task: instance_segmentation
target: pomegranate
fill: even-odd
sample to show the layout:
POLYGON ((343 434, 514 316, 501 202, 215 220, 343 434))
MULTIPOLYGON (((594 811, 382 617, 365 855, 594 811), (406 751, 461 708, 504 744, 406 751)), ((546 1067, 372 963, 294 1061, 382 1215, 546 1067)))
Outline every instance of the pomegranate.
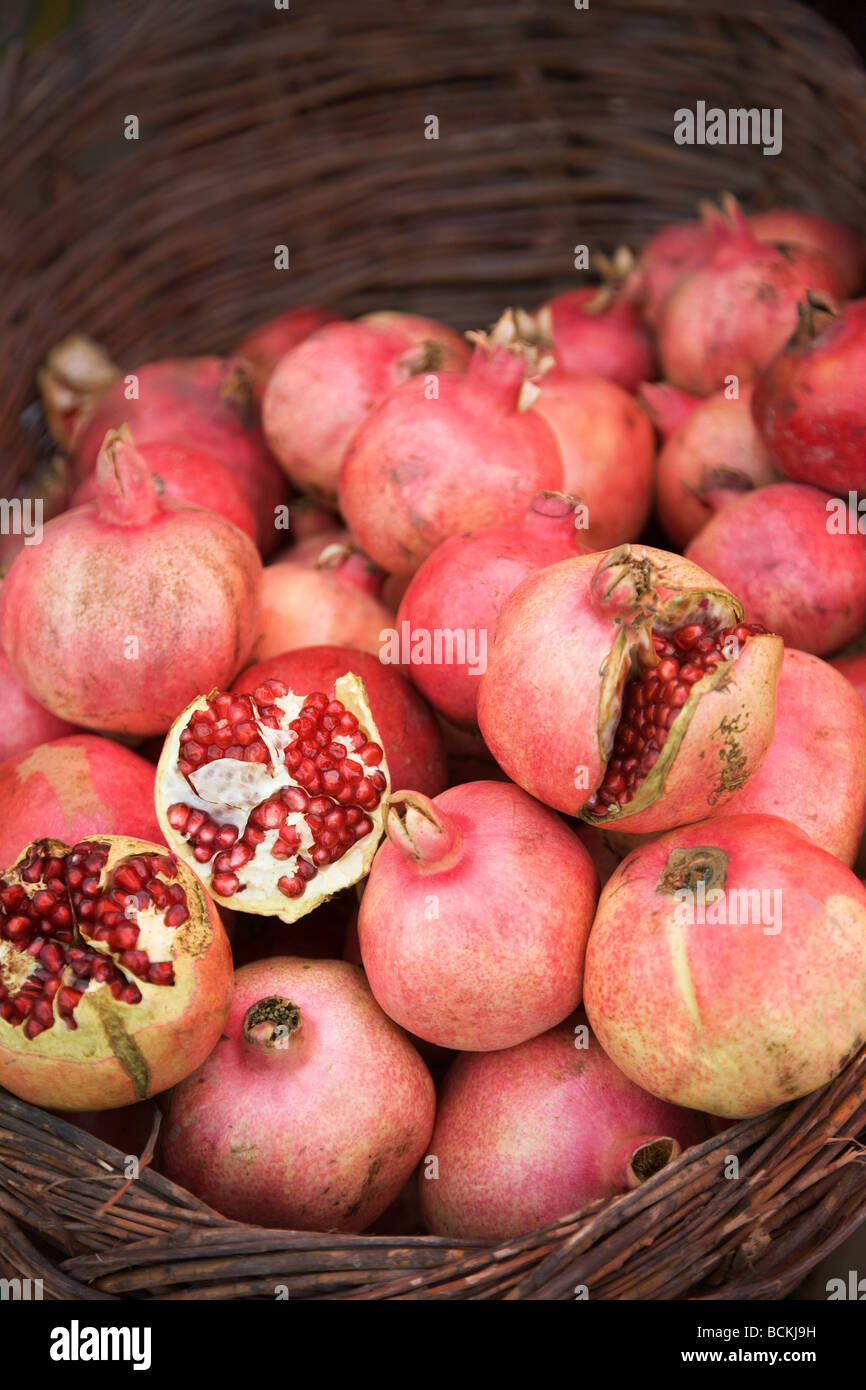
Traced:
POLYGON ((846 227, 814 212, 802 209, 778 207, 751 214, 748 219, 750 227, 759 241, 777 244, 792 244, 821 252, 832 261, 842 280, 844 297, 850 298, 862 287, 866 268, 866 245, 861 237, 846 227))
POLYGON ((72 847, 47 837, 32 843, 0 880, 0 1084, 25 1101, 62 1110, 100 1110, 129 1105, 173 1086, 200 1065, 219 1038, 229 1007, 232 979, 231 953, 219 916, 196 876, 163 849, 137 839, 119 836, 86 838, 72 847))
MULTIPOLYGON (((538 493, 525 517, 516 523, 490 526, 447 539, 427 558, 411 580, 398 611, 393 660, 406 662, 411 680, 441 714, 458 725, 475 725, 479 679, 485 669, 488 646, 503 600, 530 572, 583 551, 577 535, 574 499, 555 493, 538 493)), ((412 779, 401 779, 392 767, 395 785, 427 791, 412 779)), ((382 648, 382 660, 388 659, 388 647, 382 648)))
POLYGON ((334 571, 344 580, 376 598, 381 596, 388 575, 357 547, 348 531, 343 530, 310 538, 297 544, 277 557, 278 563, 286 562, 316 571, 334 571))
POLYGON ((163 1129, 162 1164, 164 1173, 233 1220, 294 1230, 361 1231, 390 1206, 426 1149, 434 1122, 435 1094, 428 1070, 401 1030, 385 1016, 372 997, 361 970, 343 961, 312 961, 286 957, 252 963, 236 972, 234 999, 222 1038, 200 1070, 175 1090, 163 1129))
POLYGON ((618 292, 616 280, 622 280, 631 266, 631 256, 620 251, 619 267, 609 283, 600 287, 582 287, 559 294, 542 306, 536 317, 552 339, 556 363, 565 373, 590 374, 607 379, 628 392, 635 392, 639 383, 652 375, 654 366, 652 341, 634 304, 618 292))
POLYGON ((100 396, 120 378, 121 371, 100 345, 81 334, 71 334, 50 351, 37 376, 46 422, 59 448, 68 453, 84 419, 89 416, 100 396))
POLYGON ((729 1118, 757 1115, 810 1092, 830 1081, 866 1040, 866 890, 850 870, 788 822, 772 816, 746 815, 722 817, 673 831, 631 853, 603 889, 587 952, 585 998, 589 1021, 609 1057, 635 1084, 668 1101, 729 1118))
POLYGON ((331 311, 318 306, 301 306, 291 308, 260 324, 239 342, 232 355, 236 359, 241 359, 249 365, 255 398, 260 403, 270 376, 280 359, 319 328, 337 320, 338 316, 331 311))
POLYGON ((399 787, 411 787, 431 797, 442 791, 447 784, 446 756, 443 739, 433 714, 423 699, 396 669, 382 664, 370 654, 344 646, 321 644, 287 652, 247 669, 234 683, 233 693, 252 694, 264 681, 277 680, 291 689, 320 690, 333 699, 337 679, 350 669, 363 680, 375 724, 381 737, 392 785, 399 787))
POLYGON ((724 804, 756 771, 772 740, 776 683, 782 657, 782 641, 755 624, 744 624, 740 602, 700 568, 672 554, 644 546, 623 546, 611 551, 567 560, 531 575, 506 599, 479 694, 478 719, 485 743, 509 777, 548 805, 596 824, 625 821, 629 831, 661 830, 697 818, 724 804))
POLYGON ((704 567, 738 594, 751 618, 778 633, 788 645, 818 655, 833 652, 866 628, 866 531, 851 530, 846 512, 840 521, 838 505, 816 488, 785 482, 748 493, 716 515, 687 547, 686 557, 704 567))
POLYGON ((595 375, 575 376, 556 369, 545 375, 535 408, 547 421, 555 435, 563 461, 563 489, 574 496, 584 505, 588 522, 581 537, 589 549, 598 550, 638 538, 646 523, 651 508, 655 452, 653 432, 647 417, 631 395, 614 382, 595 375))
POLYGON ((357 582, 369 563, 366 559, 346 554, 332 568, 327 565, 309 567, 309 561, 292 559, 266 566, 261 580, 258 630, 250 654, 251 660, 261 662, 298 648, 321 644, 350 646, 375 655, 379 653, 384 633, 393 627, 394 613, 357 582))
POLYGON ((303 542, 311 541, 313 537, 323 537, 341 531, 342 524, 338 514, 308 496, 300 496, 292 501, 290 509, 290 532, 293 542, 297 545, 303 542))
POLYGON ((455 1238, 506 1240, 567 1216, 591 1203, 634 1189, 686 1149, 710 1136, 707 1117, 660 1101, 635 1085, 611 1062, 587 1028, 582 1014, 575 1014, 554 1029, 503 1051, 458 1055, 448 1071, 439 1098, 430 1154, 438 1162, 435 1171, 422 1164, 419 1186, 424 1224, 433 1234, 455 1238))
POLYGON ((554 814, 508 783, 474 782, 449 789, 433 800, 407 790, 393 794, 386 819, 387 839, 374 860, 361 903, 358 927, 363 966, 377 1001, 396 1022, 428 1042, 460 1050, 486 1051, 515 1045, 563 1020, 580 1001, 584 952, 599 885, 589 856, 571 831, 554 814))
POLYGON ((352 885, 367 873, 383 829, 389 779, 379 735, 371 715, 363 682, 349 672, 335 681, 333 698, 317 690, 300 697, 278 680, 265 680, 251 696, 212 692, 193 701, 173 723, 156 773, 156 810, 166 843, 197 870, 215 900, 233 909, 295 921, 339 890, 352 885))
POLYGON ((162 839, 154 805, 155 769, 148 761, 121 745, 89 734, 79 734, 50 741, 0 765, 0 864, 12 864, 29 843, 43 836, 74 843, 88 836, 123 835, 157 842, 162 839))
MULTIPOLYGON (((173 443, 154 443, 141 450, 152 473, 154 487, 158 498, 188 507, 197 507, 218 513, 256 541, 256 522, 243 488, 228 468, 216 458, 199 449, 173 443)), ((93 473, 78 486, 71 500, 72 507, 98 500, 100 486, 97 473, 93 473)))
POLYGON ((57 716, 87 728, 142 735, 163 732, 196 691, 230 681, 244 663, 256 631, 261 562, 251 540, 217 514, 160 501, 144 454, 136 450, 128 431, 109 432, 99 461, 97 501, 64 513, 45 527, 42 544, 20 552, 0 590, 0 639, 14 674, 35 698, 57 716))
POLYGON ((490 335, 474 334, 475 347, 468 373, 443 372, 433 381, 419 376, 400 385, 367 417, 347 451, 340 476, 340 509, 361 548, 391 574, 412 574, 440 542, 460 532, 520 520, 537 491, 562 487, 562 463, 556 441, 546 421, 528 405, 538 390, 524 380, 527 373, 539 371, 538 348, 522 341, 509 311, 490 335))
POLYGON ((0 651, 0 709, 2 709, 3 721, 0 725, 0 763, 19 756, 43 743, 76 733, 76 727, 52 714, 35 700, 16 679, 1 649, 0 651))
POLYGON ((788 478, 832 491, 866 491, 866 451, 862 442, 866 424, 866 408, 862 400, 863 373, 866 368, 866 298, 841 307, 828 297, 811 292, 800 309, 800 328, 757 381, 753 402, 754 418, 768 449, 788 478))
POLYGON ((665 302, 672 290, 685 276, 704 264, 713 250, 709 226, 715 219, 715 212, 706 207, 704 218, 664 225, 647 240, 624 288, 624 293, 641 311, 644 321, 654 329, 658 328, 665 302))
POLYGON ((280 360, 274 369, 264 395, 262 410, 263 427, 270 447, 295 485, 328 502, 336 497, 339 470, 348 444, 370 411, 394 388, 411 377, 444 371, 463 371, 469 350, 458 336, 437 321, 399 314, 381 314, 354 322, 339 321, 321 328, 280 360))
POLYGON ((662 441, 666 441, 686 421, 689 416, 702 402, 704 398, 690 394, 665 382, 643 382, 637 392, 637 398, 655 427, 662 441))
POLYGON ((864 705, 866 705, 866 651, 849 655, 844 655, 830 659, 828 664, 835 668, 839 672, 853 685, 864 705))
MULTIPOLYGON (((48 457, 40 454, 41 434, 36 445, 36 457, 32 466, 18 476, 16 481, 8 490, 12 495, 4 499, 4 507, 9 506, 8 518, 0 530, 0 580, 4 576, 19 552, 41 542, 41 528, 69 506, 69 469, 67 461, 58 453, 48 457)), ((34 422, 34 434, 40 426, 34 422)))

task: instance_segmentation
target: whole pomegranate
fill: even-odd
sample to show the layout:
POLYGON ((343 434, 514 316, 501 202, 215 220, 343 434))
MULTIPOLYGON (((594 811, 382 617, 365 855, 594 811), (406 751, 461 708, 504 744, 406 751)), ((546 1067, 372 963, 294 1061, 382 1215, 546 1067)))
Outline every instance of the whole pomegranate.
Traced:
POLYGON ((93 835, 122 835, 159 842, 162 838, 154 806, 155 768, 142 757, 119 744, 90 734, 78 734, 48 742, 0 765, 0 803, 4 808, 0 821, 0 864, 12 864, 30 842, 45 836, 72 843, 93 835))
POLYGON ((619 292, 614 282, 599 287, 582 287, 559 294, 542 306, 536 317, 551 339, 557 365, 566 373, 589 374, 607 379, 627 392, 634 392, 639 383, 652 375, 654 364, 652 341, 634 304, 619 292))
POLYGON ((200 1070, 175 1090, 163 1129, 162 1166, 165 1173, 232 1220, 292 1230, 362 1231, 391 1204, 426 1150, 433 1125, 436 1094, 428 1070, 403 1033, 378 1007, 359 968, 342 961, 320 961, 283 957, 249 964, 236 972, 234 999, 222 1037, 200 1070))
MULTIPOLYGON (((461 726, 475 725, 479 678, 483 673, 496 619, 505 598, 529 572, 584 551, 576 531, 575 500, 558 493, 539 493, 520 522, 486 527, 447 539, 432 552, 412 578, 398 610, 395 634, 399 647, 393 660, 408 662, 406 668, 414 684, 446 718, 461 726)), ((395 784, 427 792, 426 788, 393 772, 395 784)))
MULTIPOLYGON (((334 563, 311 564, 305 556, 274 563, 264 568, 259 591, 259 615, 257 631, 249 654, 252 661, 261 662, 295 649, 315 645, 344 645, 378 656, 385 635, 394 627, 394 613, 359 581, 368 561, 347 551, 334 563)), ((373 588, 381 587, 381 575, 371 575, 367 569, 373 588)))
POLYGON ((252 541, 218 514, 159 501, 145 453, 139 452, 127 431, 108 434, 99 462, 97 500, 63 514, 45 526, 42 545, 26 548, 14 561, 0 591, 0 639, 13 672, 29 692, 57 716, 90 729, 144 735, 163 732, 196 691, 230 681, 246 659, 256 631, 261 563, 252 541))
POLYGON ((704 218, 664 225, 650 237, 643 247, 634 268, 625 285, 625 294, 639 309, 645 322, 653 329, 658 329, 664 304, 674 287, 686 276, 704 263, 712 252, 710 225, 716 214, 708 211, 704 218))
POLYGON ((846 510, 816 488, 786 481, 746 494, 717 514, 692 541, 685 552, 688 559, 705 568, 739 596, 751 618, 778 633, 788 645, 819 655, 835 651, 866 628, 866 531, 853 530, 846 510))
POLYGON ((430 1154, 438 1160, 435 1171, 422 1164, 418 1179, 424 1224, 432 1233, 453 1238, 508 1239, 565 1217, 591 1203, 634 1189, 686 1149, 710 1136, 707 1117, 663 1102, 637 1087, 610 1061, 578 1013, 542 1035, 502 1051, 462 1054, 453 1061, 440 1092, 430 1154))
POLYGON ((63 1110, 93 1110, 127 1106, 176 1085, 202 1062, 221 1036, 231 997, 232 971, 229 945, 217 912, 195 875, 162 848, 127 836, 85 838, 73 846, 46 837, 29 846, 0 880, 0 1083, 23 1100, 63 1110))
POLYGON ((748 220, 753 233, 760 241, 783 245, 792 244, 822 252, 832 261, 842 280, 844 298, 850 298, 862 287, 866 270, 866 244, 861 237, 848 228, 817 213, 803 209, 778 207, 751 214, 748 220))
POLYGON ((508 783, 474 782, 449 789, 433 800, 407 790, 393 794, 386 819, 387 837, 374 861, 362 897, 358 928, 363 965, 375 997, 393 1020, 427 1041, 458 1050, 486 1051, 517 1044, 562 1020, 580 1001, 583 959, 598 887, 590 857, 570 830, 554 814, 508 783))
POLYGON ((344 457, 339 486, 340 510, 361 548, 391 574, 413 574, 436 546, 448 537, 494 523, 507 524, 521 519, 538 490, 562 488, 562 462, 556 441, 546 421, 529 404, 538 392, 523 379, 539 368, 537 350, 518 337, 514 316, 507 312, 490 335, 474 334, 475 348, 468 371, 413 378, 395 389, 365 420, 344 457))
POLYGON ((258 686, 274 679, 290 688, 322 691, 333 699, 336 681, 349 670, 353 671, 365 683, 372 716, 380 735, 392 783, 396 787, 410 786, 431 797, 442 791, 447 784, 446 756, 442 735, 431 711, 421 696, 394 667, 384 665, 368 653, 340 645, 319 644, 283 653, 247 669, 234 683, 233 693, 253 694, 258 686))
POLYGON ((772 741, 776 685, 784 644, 759 626, 744 623, 740 602, 705 572, 677 555, 635 544, 564 561, 528 576, 503 604, 478 701, 478 721, 486 744, 508 776, 548 805, 594 824, 623 823, 629 831, 662 830, 697 818, 724 804, 756 771, 772 741))
POLYGON ((336 320, 338 316, 331 311, 318 306, 300 306, 289 309, 257 326, 238 343, 232 356, 249 364, 255 398, 260 403, 271 374, 282 357, 320 328, 336 320))
POLYGON ((633 1082, 665 1100, 725 1117, 755 1116, 828 1083, 866 1040, 866 889, 851 871, 788 822, 772 816, 723 816, 671 832, 629 854, 602 891, 587 952, 585 1002, 590 1023, 609 1057, 633 1082))
POLYGON ((31 696, 15 677, 4 654, 0 649, 0 707, 3 717, 0 727, 0 764, 48 741, 76 733, 76 727, 48 711, 31 696))

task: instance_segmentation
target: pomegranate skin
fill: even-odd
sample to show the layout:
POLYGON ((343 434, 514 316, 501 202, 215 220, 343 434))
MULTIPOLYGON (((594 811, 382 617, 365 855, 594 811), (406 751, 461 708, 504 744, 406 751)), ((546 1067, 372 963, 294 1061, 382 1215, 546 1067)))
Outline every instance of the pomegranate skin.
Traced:
POLYGON ((338 319, 338 314, 318 306, 299 306, 288 310, 260 324, 239 342, 232 357, 242 359, 250 365, 256 400, 260 403, 267 383, 279 360, 318 329, 338 319))
POLYGON ((382 633, 393 627, 394 615, 382 602, 340 575, 339 570, 308 568, 307 563, 288 560, 267 566, 263 573, 259 592, 260 608, 257 633, 248 656, 255 662, 268 661, 289 651, 314 645, 349 646, 377 656, 382 644, 382 633))
POLYGON ((831 492, 866 491, 866 450, 863 439, 866 428, 866 407, 863 402, 862 385, 866 368, 866 298, 841 307, 825 308, 821 298, 813 295, 801 315, 801 328, 757 381, 753 402, 754 417, 765 444, 785 475, 793 481, 810 484, 831 492))
POLYGON ((293 690, 320 691, 334 698, 334 682, 347 671, 352 671, 364 681, 372 714, 382 742, 393 786, 413 788, 431 797, 444 790, 447 783, 447 761, 443 739, 433 714, 421 696, 395 668, 383 665, 371 654, 347 646, 319 644, 281 653, 247 669, 234 683, 233 692, 252 694, 259 685, 268 680, 281 680, 293 690))
POLYGON ((592 374, 573 375, 556 369, 542 377, 540 394, 535 407, 552 428, 563 460, 563 491, 576 497, 586 509, 588 524, 580 533, 588 549, 599 550, 637 539, 646 524, 651 507, 655 453, 653 433, 648 419, 631 395, 614 381, 592 374))
POLYGON ((674 287, 689 273, 704 263, 711 251, 712 242, 705 222, 696 219, 665 225, 652 235, 644 245, 634 269, 626 284, 625 292, 639 308, 645 322, 654 329, 658 327, 664 303, 674 287))
POLYGON ((751 214, 748 219, 751 229, 760 241, 778 244, 794 244, 822 252, 832 261, 842 280, 844 298, 850 298, 862 287, 866 268, 866 243, 849 228, 808 210, 781 207, 751 214))
POLYGON ((557 1027, 518 1046, 495 1052, 462 1054, 452 1063, 440 1092, 430 1152, 438 1161, 437 1177, 427 1178, 422 1164, 418 1181, 424 1224, 433 1234, 455 1238, 509 1239, 635 1187, 685 1149, 708 1138, 707 1117, 662 1102, 630 1082, 607 1057, 578 1012, 557 1027))
POLYGON ((123 835, 158 843, 163 842, 154 807, 155 768, 136 753, 112 741, 87 734, 78 734, 49 742, 0 765, 0 802, 4 809, 0 822, 0 865, 12 865, 28 844, 44 836, 73 845, 86 836, 123 835))
POLYGON ((76 726, 57 717, 38 703, 26 690, 15 677, 4 654, 0 649, 0 707, 4 716, 0 728, 0 763, 19 756, 40 745, 78 732, 76 726))
POLYGON ((750 618, 782 636, 786 644, 820 656, 837 650, 866 628, 866 534, 833 531, 833 501, 816 488, 794 483, 780 483, 748 493, 716 515, 689 544, 685 556, 707 570, 739 596, 750 618))
POLYGON ((357 925, 363 965, 375 997, 393 1020, 426 1041, 457 1050, 488 1051, 517 1044, 562 1021, 580 1001, 584 951, 599 884, 589 854, 561 820, 513 785, 495 782, 475 782, 453 787, 431 802, 410 792, 394 793, 386 825, 388 839, 380 846, 366 883, 357 925))
POLYGON ((556 296, 546 303, 539 312, 549 316, 555 358, 558 365, 566 373, 595 375, 613 382, 627 392, 634 392, 640 383, 654 373, 654 357, 651 340, 634 305, 620 295, 613 295, 602 309, 590 311, 589 306, 605 296, 605 291, 592 287, 581 287, 556 296))
POLYGON ((403 1033, 380 1011, 360 969, 345 962, 280 957, 247 965, 236 972, 234 999, 222 1038, 200 1070, 175 1090, 163 1130, 162 1171, 231 1219, 290 1230, 362 1231, 392 1203, 426 1149, 434 1122, 435 1094, 428 1070, 403 1033), (245 1016, 261 1002, 281 1005, 286 1014, 281 1047, 265 1038, 267 1007, 250 1014, 250 1028, 259 1013, 258 1038, 244 1038, 245 1016), (300 1011, 300 1024, 292 1029, 288 1006, 300 1011))
POLYGON ((639 1086, 670 1102, 729 1118, 755 1116, 829 1083, 866 1039, 866 889, 848 868, 809 841, 800 830, 775 816, 729 816, 676 830, 630 853, 603 889, 587 952, 585 1003, 590 1023, 609 1057, 639 1086), (705 885, 707 921, 700 922, 695 884, 705 885), (689 902, 674 895, 683 888, 691 890, 696 921, 688 921, 689 902), (713 921, 738 911, 749 921, 713 921))

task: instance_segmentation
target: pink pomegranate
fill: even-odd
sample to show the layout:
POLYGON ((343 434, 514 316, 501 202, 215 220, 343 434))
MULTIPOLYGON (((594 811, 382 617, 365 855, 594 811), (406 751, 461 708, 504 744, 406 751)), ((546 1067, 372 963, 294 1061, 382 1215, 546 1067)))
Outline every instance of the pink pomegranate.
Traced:
POLYGON ((651 508, 655 453, 653 433, 648 419, 630 394, 617 384, 595 375, 574 375, 555 369, 544 376, 535 409, 547 420, 557 440, 563 462, 563 490, 577 498, 586 511, 581 538, 589 549, 598 550, 638 538, 646 523, 651 508))
MULTIPOLYGON (((575 500, 558 493, 539 493, 520 522, 483 528, 445 540, 424 562, 410 582, 397 614, 392 660, 403 663, 414 684, 446 718, 461 726, 475 725, 477 693, 496 619, 505 597, 530 572, 584 551, 576 529, 575 500)), ((395 785, 427 790, 410 779, 400 779, 395 772, 395 785)), ((382 648, 383 660, 388 658, 388 647, 382 648)))
POLYGON ((336 320, 338 316, 331 311, 318 306, 302 306, 291 308, 260 324, 239 342, 232 355, 236 359, 241 359, 250 365, 255 398, 260 402, 271 374, 282 357, 320 328, 336 320))
POLYGON ((286 549, 275 558, 275 563, 288 563, 311 570, 337 573, 340 578, 378 599, 382 594, 388 575, 356 546, 349 532, 345 529, 312 537, 286 549))
POLYGON ((671 553, 635 545, 561 562, 527 577, 504 603, 479 695, 478 720, 486 744, 508 776, 547 805, 595 824, 624 823, 628 831, 662 830, 700 817, 728 801, 760 765, 773 736, 776 681, 782 658, 782 641, 755 624, 744 624, 740 602, 704 571, 671 553))
POLYGON ((862 287, 866 270, 866 246, 862 238, 848 228, 817 213, 803 209, 780 207, 751 214, 748 220, 751 228, 758 240, 783 245, 791 244, 819 251, 831 260, 842 279, 844 298, 850 298, 862 287))
POLYGON ((100 1110, 129 1105, 176 1085, 202 1062, 220 1038, 231 998, 231 953, 219 916, 196 876, 163 849, 135 838, 110 836, 86 839, 72 846, 45 837, 30 845, 0 880, 0 1084, 27 1102, 64 1110, 100 1110))
POLYGON ((336 680, 350 670, 364 682, 373 718, 381 738, 392 783, 396 787, 410 786, 431 797, 439 794, 447 784, 446 758, 443 739, 433 714, 423 699, 394 667, 383 665, 371 654, 344 646, 324 644, 301 648, 281 654, 247 669, 234 683, 233 692, 252 695, 257 687, 268 681, 276 680, 295 690, 318 690, 333 698, 336 680))
POLYGON ((866 628, 866 533, 852 528, 846 507, 815 488, 794 483, 779 483, 747 494, 718 513, 689 545, 685 556, 710 572, 739 596, 751 618, 778 633, 790 646, 819 655, 835 651, 866 628))
POLYGON ((251 661, 262 662, 294 649, 316 645, 344 645, 377 655, 395 620, 394 614, 379 599, 352 580, 351 573, 367 562, 354 560, 349 575, 344 575, 345 557, 344 562, 333 568, 289 560, 266 566, 261 579, 258 628, 250 654, 251 661))
POLYGON ((697 219, 664 225, 648 239, 624 288, 628 298, 639 307, 645 322, 654 329, 658 328, 664 305, 673 288, 687 275, 703 264, 711 253, 712 245, 707 216, 702 220, 697 219))
POLYGON ((428 373, 462 371, 468 359, 468 347, 454 332, 435 321, 402 314, 384 314, 353 322, 340 321, 324 326, 280 360, 273 371, 263 399, 262 418, 267 442, 295 485, 328 502, 336 497, 339 471, 347 446, 366 417, 394 387, 420 374, 422 384, 428 373))
POLYGON ((90 729, 144 735, 163 732, 195 692, 232 681, 248 654, 257 628, 261 561, 250 539, 217 514, 160 501, 144 454, 135 447, 127 430, 108 434, 99 462, 97 501, 64 513, 45 527, 42 545, 25 549, 14 562, 0 590, 0 639, 14 674, 37 700, 59 717, 90 729))
POLYGON ((162 838, 154 806, 155 768, 142 757, 117 743, 88 734, 79 734, 50 741, 0 765, 0 803, 4 807, 0 822, 0 864, 12 864, 29 843, 44 836, 74 844, 87 836, 121 835, 159 842, 162 838))
POLYGON ((201 1069, 175 1090, 162 1137, 162 1171, 230 1219, 291 1230, 362 1231, 390 1205, 426 1150, 434 1121, 435 1095, 429 1072, 407 1039, 375 1003, 361 970, 343 961, 314 961, 285 957, 248 964, 236 973, 234 999, 223 1036, 201 1069))
POLYGON ((795 482, 812 484, 832 492, 866 491, 866 452, 863 445, 866 417, 862 396, 863 373, 866 368, 866 298, 841 307, 827 297, 811 293, 801 309, 800 328, 757 381, 753 403, 754 416, 766 446, 784 473, 795 482))
POLYGON ((667 1101, 726 1117, 755 1116, 828 1083, 866 1040, 866 889, 850 870, 788 822, 772 816, 724 816, 673 831, 631 853, 603 889, 587 952, 585 998, 589 1021, 609 1057, 636 1084, 667 1101))
POLYGON ((557 364, 566 374, 589 374, 608 379, 627 392, 635 392, 639 383, 652 375, 654 366, 652 341, 635 306, 612 285, 600 287, 582 287, 559 294, 543 305, 537 316, 549 331, 557 364))
POLYGON ((340 477, 340 510, 361 548, 391 574, 413 574, 437 545, 450 536, 491 524, 510 524, 522 518, 538 490, 562 488, 562 463, 556 441, 546 421, 528 405, 537 392, 526 388, 525 375, 538 369, 537 350, 519 339, 512 314, 507 313, 489 336, 477 333, 469 372, 417 377, 403 383, 366 418, 346 454, 340 477))
POLYGON ((637 399, 655 427, 662 441, 668 440, 698 407, 704 398, 690 394, 665 382, 643 382, 637 392, 637 399))
POLYGON ((376 857, 365 886, 358 926, 363 964, 374 995, 391 1018, 424 1040, 459 1050, 486 1051, 514 1045, 560 1022, 580 1001, 583 959, 599 884, 588 853, 557 816, 508 783, 476 782, 452 788, 432 801, 411 791, 393 793, 386 820, 387 838, 376 857))
POLYGON ((634 1189, 689 1147, 709 1137, 707 1117, 660 1101, 628 1080, 607 1057, 579 1013, 544 1034, 502 1051, 458 1055, 448 1071, 439 1098, 430 1154, 437 1162, 421 1164, 418 1182, 425 1225, 434 1235, 504 1241, 565 1217, 591 1203, 634 1189))
POLYGON ((0 649, 0 707, 3 717, 0 726, 0 764, 19 756, 44 743, 78 732, 75 726, 59 718, 40 705, 24 688, 15 677, 4 654, 0 649))
POLYGON ((839 656, 830 659, 829 664, 842 674, 854 687, 864 705, 866 705, 866 651, 856 654, 839 656))

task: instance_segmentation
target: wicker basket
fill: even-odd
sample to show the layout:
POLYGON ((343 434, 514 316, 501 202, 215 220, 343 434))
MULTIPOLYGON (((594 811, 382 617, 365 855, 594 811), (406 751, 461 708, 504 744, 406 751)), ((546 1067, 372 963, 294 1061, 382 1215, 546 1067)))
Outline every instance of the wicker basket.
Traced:
MULTIPOLYGON (((464 328, 488 323, 508 301, 531 305, 574 282, 573 246, 637 242, 664 220, 692 214, 697 198, 729 187, 753 205, 781 200, 815 206, 853 224, 866 225, 861 135, 866 125, 866 77, 846 42, 797 3, 728 0, 609 0, 581 11, 561 1, 392 0, 389 5, 332 0, 278 12, 269 0, 114 1, 103 14, 31 55, 12 51, 0 70, 3 354, 0 364, 0 493, 8 496, 39 448, 32 422, 35 371, 51 344, 70 330, 86 330, 129 365, 163 354, 227 350, 255 322, 294 302, 322 301, 352 313, 383 305, 436 314, 464 328), (672 142, 673 109, 696 103, 784 109, 784 153, 772 159, 754 147, 682 148, 672 142), (289 246, 291 270, 274 269, 274 246, 289 246), (140 140, 124 139, 124 117, 139 116, 140 140), (439 117, 439 140, 424 139, 428 115, 439 117)), ((428 1238, 352 1237, 263 1231, 229 1222, 148 1169, 128 1184, 118 1154, 71 1126, 0 1092, 0 1273, 43 1279, 47 1298, 271 1299, 279 1283, 295 1298, 571 1299, 584 1286, 592 1298, 781 1298, 866 1215, 866 1169, 856 1137, 866 1135, 866 1051, 827 1089, 771 1116, 743 1123, 691 1151, 629 1195, 502 1246, 428 1238), (724 1161, 737 1154, 740 1177, 727 1181, 724 1161)))

